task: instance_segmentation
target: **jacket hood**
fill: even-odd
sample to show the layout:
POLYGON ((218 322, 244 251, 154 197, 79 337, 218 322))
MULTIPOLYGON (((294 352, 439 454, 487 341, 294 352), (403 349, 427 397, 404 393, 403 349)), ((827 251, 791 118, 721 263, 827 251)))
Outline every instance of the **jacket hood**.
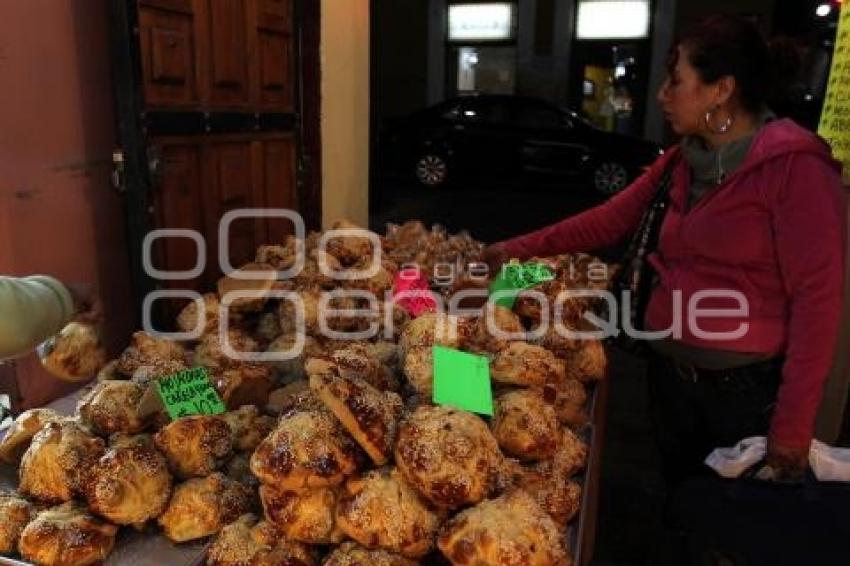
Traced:
POLYGON ((840 171, 842 165, 832 157, 831 148, 823 138, 797 124, 792 120, 786 118, 774 120, 766 124, 758 131, 750 149, 739 170, 742 172, 761 165, 768 161, 791 154, 803 153, 817 156, 825 162, 840 171))

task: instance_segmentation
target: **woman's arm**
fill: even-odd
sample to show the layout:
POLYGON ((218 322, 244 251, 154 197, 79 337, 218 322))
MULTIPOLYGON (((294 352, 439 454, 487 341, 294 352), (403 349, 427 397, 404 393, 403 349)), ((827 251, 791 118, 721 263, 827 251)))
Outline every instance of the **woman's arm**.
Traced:
POLYGON ((44 340, 57 333, 73 318, 75 310, 72 294, 64 285, 54 278, 45 276, 33 276, 24 278, 0 277, 0 360, 19 356, 28 352, 44 340))
POLYGON ((537 231, 495 244, 491 248, 504 258, 515 258, 523 260, 536 256, 540 257, 555 255, 563 253, 586 252, 616 244, 635 230, 654 195, 663 172, 669 161, 679 150, 673 149, 660 158, 642 175, 628 187, 601 205, 565 219, 557 223, 537 231))
POLYGON ((783 282, 790 301, 787 348, 782 380, 769 435, 769 447, 777 454, 796 452, 807 458, 824 384, 832 364, 842 310, 844 285, 847 207, 839 173, 819 157, 811 154, 801 154, 788 159, 781 174, 787 181, 778 183, 775 193, 766 187, 768 201, 773 213, 773 230, 783 282))

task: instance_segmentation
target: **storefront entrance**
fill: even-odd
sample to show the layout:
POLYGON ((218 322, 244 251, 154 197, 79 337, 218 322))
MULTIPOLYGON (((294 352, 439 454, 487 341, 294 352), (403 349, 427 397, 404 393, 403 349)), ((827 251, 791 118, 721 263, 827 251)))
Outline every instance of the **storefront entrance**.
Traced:
POLYGON ((450 4, 448 15, 449 28, 447 40, 446 91, 449 96, 468 94, 514 94, 516 90, 517 64, 516 31, 516 4, 511 2, 491 3, 466 3, 450 4))
POLYGON ((602 129, 630 135, 642 135, 646 105, 650 102, 647 92, 651 52, 650 29, 650 2, 646 0, 611 1, 581 0, 578 4, 577 18, 570 77, 576 77, 569 86, 570 100, 581 101, 581 110, 585 117, 602 129))

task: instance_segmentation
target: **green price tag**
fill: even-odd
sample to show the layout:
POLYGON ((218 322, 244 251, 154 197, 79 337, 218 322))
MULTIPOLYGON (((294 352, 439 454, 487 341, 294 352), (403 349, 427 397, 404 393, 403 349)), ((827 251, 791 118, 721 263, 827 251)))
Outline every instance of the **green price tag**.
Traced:
POLYGON ((193 415, 214 415, 226 412, 226 408, 213 385, 210 379, 206 368, 200 367, 182 371, 156 381, 158 391, 168 413, 172 420, 193 415))
POLYGON ((433 403, 443 405, 449 405, 472 412, 492 416, 493 408, 489 361, 486 357, 471 354, 439 346, 433 346, 433 403))
POLYGON ((509 309, 513 308, 518 294, 523 290, 554 279, 554 275, 548 267, 539 263, 511 263, 504 265, 498 276, 491 284, 489 290, 491 296, 500 291, 508 291, 502 294, 494 301, 499 305, 509 309))

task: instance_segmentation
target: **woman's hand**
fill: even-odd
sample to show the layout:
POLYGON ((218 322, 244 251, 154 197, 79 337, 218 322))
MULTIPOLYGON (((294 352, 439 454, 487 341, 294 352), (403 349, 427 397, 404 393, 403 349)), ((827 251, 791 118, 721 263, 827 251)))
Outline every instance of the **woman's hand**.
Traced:
POLYGON ((801 448, 794 448, 776 444, 769 441, 767 452, 763 466, 754 474, 756 479, 786 483, 799 483, 803 481, 808 465, 809 447, 801 448))
POLYGON ((802 480, 808 467, 809 447, 801 448, 796 448, 788 447, 769 442, 766 460, 768 465, 777 470, 780 481, 798 481, 802 480))

